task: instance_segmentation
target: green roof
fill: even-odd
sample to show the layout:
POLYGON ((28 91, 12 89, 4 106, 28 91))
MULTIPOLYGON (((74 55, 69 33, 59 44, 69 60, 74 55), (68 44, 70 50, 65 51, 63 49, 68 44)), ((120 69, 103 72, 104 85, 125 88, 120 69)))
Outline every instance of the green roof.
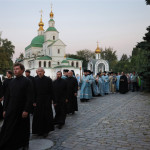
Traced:
POLYGON ((44 39, 44 35, 39 35, 34 38, 33 39, 31 42, 31 44, 26 47, 25 50, 29 49, 31 47, 43 47, 44 39))
POLYGON ((68 60, 78 60, 80 59, 69 58, 65 58, 68 60))
POLYGON ((55 21, 52 19, 48 20, 51 21, 55 21))
POLYGON ((49 47, 53 45, 56 41, 59 41, 57 40, 55 41, 54 41, 49 45, 47 46, 49 47))
POLYGON ((52 58, 48 56, 44 56, 37 58, 37 60, 52 60, 52 58))
POLYGON ((53 68, 69 68, 74 66, 66 65, 60 65, 53 68))
POLYGON ((22 59, 18 58, 18 60, 17 58, 15 62, 19 62, 24 61, 22 59))
POLYGON ((49 31, 57 31, 58 32, 55 27, 49 27, 46 31, 46 32, 49 31))
POLYGON ((64 60, 60 63, 69 63, 69 61, 65 60, 64 60))

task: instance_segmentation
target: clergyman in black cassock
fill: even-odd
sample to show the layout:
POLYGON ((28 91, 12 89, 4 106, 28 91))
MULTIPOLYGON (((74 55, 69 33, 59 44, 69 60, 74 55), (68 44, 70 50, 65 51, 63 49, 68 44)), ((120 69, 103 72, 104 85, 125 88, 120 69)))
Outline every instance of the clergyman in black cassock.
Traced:
POLYGON ((32 85, 31 81, 22 75, 24 71, 24 67, 21 63, 16 63, 14 66, 14 73, 16 77, 17 78, 12 79, 7 91, 4 107, 4 111, 3 113, 4 117, 4 121, 0 134, 0 150, 15 150, 19 148, 22 148, 27 149, 29 143, 30 129, 30 121, 29 114, 32 103, 32 85))
POLYGON ((57 126, 58 124, 58 127, 60 130, 65 123, 66 115, 66 110, 67 94, 66 96, 67 92, 67 85, 66 80, 61 78, 62 76, 62 74, 59 70, 57 73, 57 78, 53 83, 53 102, 56 114, 55 117, 54 121, 57 126))
POLYGON ((45 73, 43 68, 39 68, 38 71, 38 76, 39 77, 35 78, 35 98, 34 107, 35 105, 33 116, 32 133, 34 134, 41 135, 45 137, 47 136, 49 132, 54 130, 53 118, 52 105, 52 93, 53 95, 52 86, 52 80, 48 77, 47 77, 43 74, 45 73))
POLYGON ((77 95, 78 87, 78 83, 76 78, 74 76, 73 78, 73 73, 74 72, 70 71, 68 73, 68 78, 66 79, 67 85, 67 100, 68 98, 67 107, 67 114, 72 113, 73 115, 75 111, 78 111, 77 95))
POLYGON ((13 78, 12 79, 13 73, 13 72, 9 70, 6 72, 6 75, 7 77, 4 81, 2 87, 3 101, 3 105, 5 105, 5 99, 9 85, 11 82, 13 78))
MULTIPOLYGON (((30 70, 26 70, 25 73, 26 77, 31 80, 33 87, 33 95, 35 98, 35 78, 32 76, 30 76, 30 70)), ((31 113, 32 114, 33 114, 34 108, 32 104, 31 113)), ((33 99, 33 101, 34 101, 34 100, 33 99)))
POLYGON ((125 94, 127 91, 128 93, 128 82, 127 78, 122 71, 122 76, 120 77, 119 90, 120 93, 125 94))
POLYGON ((0 120, 4 119, 3 118, 3 109, 2 102, 1 104, 3 94, 2 93, 2 82, 0 77, 0 120))

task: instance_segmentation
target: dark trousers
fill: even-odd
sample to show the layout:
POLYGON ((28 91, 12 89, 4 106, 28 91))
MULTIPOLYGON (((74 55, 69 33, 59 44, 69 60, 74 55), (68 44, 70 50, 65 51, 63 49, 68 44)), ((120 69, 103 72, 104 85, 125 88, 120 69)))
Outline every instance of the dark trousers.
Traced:
POLYGON ((132 83, 133 87, 132 92, 136 91, 135 90, 135 88, 137 92, 138 91, 138 87, 137 82, 134 82, 132 83))

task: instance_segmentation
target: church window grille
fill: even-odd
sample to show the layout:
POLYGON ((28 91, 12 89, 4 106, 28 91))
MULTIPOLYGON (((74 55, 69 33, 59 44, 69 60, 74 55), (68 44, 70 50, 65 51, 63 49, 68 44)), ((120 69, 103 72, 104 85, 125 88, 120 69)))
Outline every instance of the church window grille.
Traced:
POLYGON ((39 67, 41 67, 41 61, 39 61, 39 67))
POLYGON ((60 54, 60 49, 58 49, 58 54, 60 54))
POLYGON ((79 67, 79 63, 77 61, 76 63, 76 67, 78 68, 79 67))
POLYGON ((44 61, 44 67, 46 67, 46 61, 44 61))
POLYGON ((59 65, 60 63, 61 62, 56 63, 59 65))
POLYGON ((74 62, 72 60, 71 66, 74 66, 74 62))
POLYGON ((53 36, 53 40, 55 40, 55 36, 53 36))
POLYGON ((49 60, 49 67, 51 67, 51 62, 49 60))

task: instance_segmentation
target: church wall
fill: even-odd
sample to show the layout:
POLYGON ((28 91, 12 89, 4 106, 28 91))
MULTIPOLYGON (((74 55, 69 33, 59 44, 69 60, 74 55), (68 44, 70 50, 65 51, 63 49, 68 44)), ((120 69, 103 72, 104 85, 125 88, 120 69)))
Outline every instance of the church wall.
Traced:
POLYGON ((29 49, 25 50, 25 58, 29 58, 30 57, 30 53, 31 49, 30 47, 29 49))
POLYGON ((60 63, 63 59, 64 61, 65 51, 65 46, 54 46, 51 48, 52 54, 52 56, 51 56, 54 61, 60 61, 60 63), (58 52, 59 49, 59 54, 58 52))
POLYGON ((55 31, 47 31, 49 32, 45 32, 45 36, 43 37, 45 37, 45 41, 50 40, 58 40, 59 38, 59 33, 55 31), (53 36, 55 36, 55 39, 53 39, 53 36))
POLYGON ((37 56, 38 55, 42 55, 42 49, 44 48, 40 47, 32 47, 31 51, 30 52, 30 57, 34 57, 36 55, 37 56))

